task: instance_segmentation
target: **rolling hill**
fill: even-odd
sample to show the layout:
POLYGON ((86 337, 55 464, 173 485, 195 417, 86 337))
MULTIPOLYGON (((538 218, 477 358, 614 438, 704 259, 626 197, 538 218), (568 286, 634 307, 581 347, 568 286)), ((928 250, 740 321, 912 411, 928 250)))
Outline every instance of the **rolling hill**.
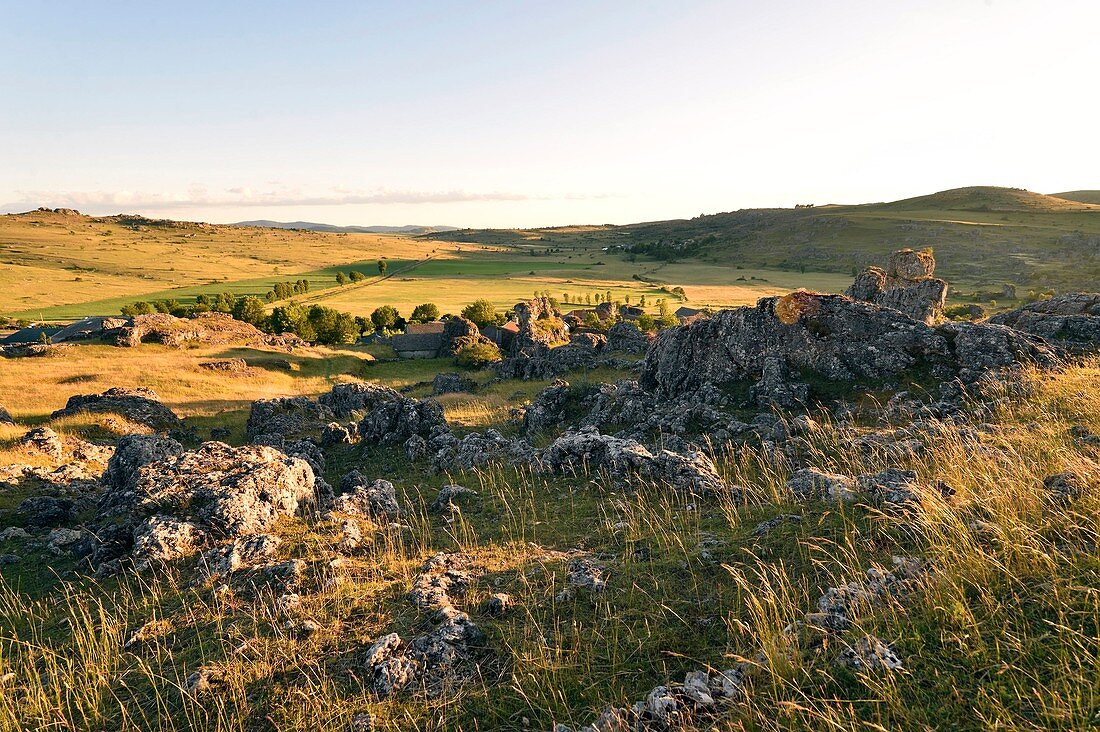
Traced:
POLYGON ((290 222, 283 222, 268 220, 256 220, 233 223, 232 226, 273 228, 277 229, 300 230, 333 233, 365 233, 388 234, 411 234, 416 235, 452 231, 457 227, 412 225, 398 226, 340 226, 321 223, 300 221, 290 222))
POLYGON ((1096 204, 1100 204, 1100 190, 1080 190, 1051 194, 1053 196, 1064 199, 1083 203, 1096 204))
POLYGON ((1009 283, 1029 289, 1075 290, 1093 288, 1100 277, 1100 205, 1011 188, 967 187, 893 202, 856 205, 834 205, 788 209, 748 209, 684 219, 615 226, 568 227, 518 230, 461 230, 434 235, 439 239, 497 244, 537 250, 595 245, 621 251, 630 256, 675 260, 690 259, 738 266, 843 273, 881 261, 890 250, 902 247, 934 247, 942 276, 962 288, 998 290, 1009 283))

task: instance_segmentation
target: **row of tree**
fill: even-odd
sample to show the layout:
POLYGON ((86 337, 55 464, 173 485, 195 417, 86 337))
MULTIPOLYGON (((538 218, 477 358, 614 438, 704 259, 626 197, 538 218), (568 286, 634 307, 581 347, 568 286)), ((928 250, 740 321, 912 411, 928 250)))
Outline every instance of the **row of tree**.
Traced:
MULTIPOLYGON (((343 286, 349 283, 357 283, 366 279, 367 275, 357 269, 346 273, 342 271, 337 272, 335 279, 338 286, 343 286)), ((385 277, 388 270, 388 263, 384 258, 377 261, 377 269, 380 276, 385 277)))

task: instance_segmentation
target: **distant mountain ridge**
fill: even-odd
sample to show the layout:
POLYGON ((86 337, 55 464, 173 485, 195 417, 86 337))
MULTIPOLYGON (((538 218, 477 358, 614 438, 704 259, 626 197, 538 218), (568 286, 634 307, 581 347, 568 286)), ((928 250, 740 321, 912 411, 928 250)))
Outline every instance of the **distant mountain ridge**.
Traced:
POLYGON ((255 220, 232 223, 231 226, 244 226, 283 229, 292 229, 313 231, 329 233, 381 233, 420 235, 441 232, 455 231, 458 227, 413 225, 397 226, 341 226, 321 223, 300 221, 290 222, 283 222, 268 220, 255 220))

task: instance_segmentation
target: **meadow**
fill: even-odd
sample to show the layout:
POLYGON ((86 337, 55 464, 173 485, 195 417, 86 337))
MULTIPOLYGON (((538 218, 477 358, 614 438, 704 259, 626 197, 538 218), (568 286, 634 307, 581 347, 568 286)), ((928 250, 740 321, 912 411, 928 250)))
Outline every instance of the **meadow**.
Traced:
MULTIPOLYGON (((804 503, 783 485, 792 467, 761 448, 712 446, 723 475, 746 490, 743 500, 694 498, 653 485, 621 486, 598 474, 552 478, 506 464, 438 476, 406 460, 400 448, 330 450, 328 480, 353 467, 394 480, 408 512, 402 523, 376 527, 371 542, 331 565, 339 524, 311 514, 281 522, 279 557, 304 559, 309 569, 302 616, 318 628, 305 637, 292 629, 263 582, 224 589, 192 580, 186 562, 156 572, 96 579, 70 573, 75 560, 36 549, 22 562, 0 566, 0 729, 348 730, 356 714, 370 713, 379 730, 521 730, 590 723, 607 704, 628 704, 656 685, 698 668, 722 669, 746 661, 751 669, 747 695, 707 730, 941 729, 1082 730, 1095 723, 1100 706, 1100 566, 1095 555, 1100 499, 1094 485, 1072 506, 1052 503, 1036 490, 1045 475, 1070 467, 1095 470, 1095 450, 1071 439, 1071 427, 1100 431, 1100 364, 1087 360, 1057 374, 1027 373, 1022 388, 1007 389, 993 414, 977 413, 959 425, 941 425, 926 450, 903 458, 864 454, 839 437, 827 414, 813 414, 823 428, 812 439, 811 463, 848 475, 890 467, 914 469, 924 481, 942 480, 957 491, 949 503, 930 491, 915 508, 895 512, 868 504, 804 503), (438 551, 459 552, 480 568, 476 584, 460 601, 486 632, 492 655, 479 676, 433 697, 378 698, 366 691, 359 677, 361 655, 374 638, 393 629, 405 633, 423 624, 404 596, 424 559, 438 551), (823 590, 860 578, 869 567, 885 567, 897 554, 926 558, 935 569, 912 595, 876 607, 840 638, 786 628, 813 608, 823 590), (888 640, 905 661, 900 673, 855 672, 830 665, 834 644, 868 632, 888 640), (563 594, 570 558, 593 557, 611 570, 607 591, 563 594), (478 491, 450 516, 429 509, 438 488, 455 481, 478 491), (188 675, 199 666, 219 668, 223 682, 214 695, 187 693, 188 675), (516 609, 500 618, 477 610, 496 591, 512 594, 516 609), (794 515, 767 533, 754 530, 765 519, 794 515)), ((280 372, 267 367, 283 354, 261 350, 170 350, 151 345, 128 351, 83 345, 81 359, 28 359, 19 379, 0 372, 0 397, 28 424, 52 424, 63 433, 101 439, 121 426, 108 418, 49 420, 45 415, 69 393, 125 382, 153 386, 197 429, 228 426, 239 443, 248 399, 273 394, 315 394, 344 379, 367 378, 425 395, 429 378, 449 362, 378 362, 360 348, 291 354, 300 371, 280 372), (211 374, 196 367, 205 357, 241 355, 255 366, 249 375, 211 374)), ((507 408, 525 402, 543 382, 492 382, 476 374, 484 389, 445 400, 449 419, 515 432, 507 408)), ((3 460, 30 459, 16 443, 17 429, 0 431, 3 460)), ((21 494, 8 491, 0 508, 11 508, 21 494)), ((585 375, 609 381, 620 373, 585 375)))

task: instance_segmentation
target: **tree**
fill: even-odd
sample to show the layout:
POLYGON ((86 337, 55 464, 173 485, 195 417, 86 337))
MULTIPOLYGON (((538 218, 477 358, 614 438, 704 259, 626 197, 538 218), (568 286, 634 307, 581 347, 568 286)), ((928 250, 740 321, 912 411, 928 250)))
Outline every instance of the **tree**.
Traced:
POLYGON ((349 281, 348 275, 341 271, 337 273, 336 278, 335 277, 338 286, 342 286, 346 285, 349 281))
POLYGON ((640 299, 639 303, 642 308, 646 308, 646 297, 644 293, 640 298, 640 299))
POLYGON ((379 259, 377 265, 379 274, 384 277, 386 275, 388 268, 388 262, 383 259, 379 259))
POLYGON ((462 310, 462 316, 472 321, 479 326, 492 325, 499 323, 499 316, 493 303, 486 299, 477 299, 462 310))
POLYGON ((360 336, 362 336, 373 330, 373 325, 370 319, 362 316, 356 316, 354 319, 360 336))
POLYGON ((638 328, 644 332, 650 332, 654 330, 655 326, 655 320, 653 316, 649 314, 642 314, 635 321, 638 328))
POLYGON ((235 303, 233 311, 233 317, 238 320, 249 323, 261 328, 267 326, 269 320, 263 303, 259 298, 251 296, 246 296, 235 303))
POLYGON ((419 323, 424 323, 436 320, 440 317, 440 309, 433 303, 425 303, 416 306, 413 311, 410 317, 410 322, 419 323))
POLYGON ((350 280, 354 283, 360 282, 365 279, 365 275, 358 271, 352 271, 350 274, 350 280))
POLYGON ((380 331, 394 328, 399 317, 398 311, 393 306, 385 305, 374 310, 371 314, 370 319, 376 330, 380 331))

